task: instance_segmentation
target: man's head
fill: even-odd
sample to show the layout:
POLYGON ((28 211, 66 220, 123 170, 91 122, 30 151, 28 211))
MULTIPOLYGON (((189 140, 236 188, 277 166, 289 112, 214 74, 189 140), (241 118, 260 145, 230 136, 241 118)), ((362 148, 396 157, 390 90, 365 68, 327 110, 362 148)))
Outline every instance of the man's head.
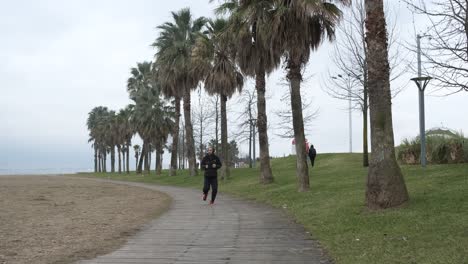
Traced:
POLYGON ((208 147, 207 153, 210 155, 214 153, 214 149, 212 147, 208 147))

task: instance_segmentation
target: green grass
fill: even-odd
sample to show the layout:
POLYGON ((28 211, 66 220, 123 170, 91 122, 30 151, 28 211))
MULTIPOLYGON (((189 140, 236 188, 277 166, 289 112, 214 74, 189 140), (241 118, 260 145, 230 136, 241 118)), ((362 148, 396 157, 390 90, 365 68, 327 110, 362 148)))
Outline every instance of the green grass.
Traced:
MULTIPOLYGON (((246 198, 258 200, 277 207, 284 207, 296 220, 307 228, 338 264, 410 263, 468 263, 468 164, 442 165, 434 165, 423 169, 418 166, 402 166, 410 197, 410 202, 401 208, 375 212, 366 211, 364 203, 366 169, 361 167, 361 154, 323 154, 317 156, 316 165, 310 172, 311 191, 304 193, 296 193, 295 158, 291 157, 272 160, 272 168, 275 179, 275 183, 265 186, 258 184, 258 169, 234 169, 230 180, 220 183, 220 191, 246 198)), ((185 170, 175 177, 169 177, 166 172, 161 176, 109 175, 113 179, 189 187, 201 189, 203 177, 189 177, 185 170)), ((108 177, 107 173, 92 176, 108 177)))

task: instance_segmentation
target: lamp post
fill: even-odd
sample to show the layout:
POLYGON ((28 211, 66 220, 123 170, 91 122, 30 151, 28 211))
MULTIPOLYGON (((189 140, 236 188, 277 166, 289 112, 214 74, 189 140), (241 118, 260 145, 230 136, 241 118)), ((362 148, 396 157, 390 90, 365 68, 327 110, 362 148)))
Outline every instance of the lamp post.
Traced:
POLYGON ((420 137, 421 149, 420 158, 420 162, 422 167, 426 167, 426 152, 425 129, 425 113, 424 92, 426 87, 429 82, 432 78, 430 77, 422 77, 421 54, 421 38, 429 35, 420 35, 418 34, 416 38, 417 40, 417 51, 418 73, 418 77, 410 79, 415 82, 418 88, 419 108, 419 119, 420 137))
POLYGON ((250 120, 251 127, 253 130, 252 136, 253 140, 253 167, 257 166, 256 165, 256 142, 255 137, 256 139, 255 130, 257 119, 250 119, 249 122, 250 120))
POLYGON ((349 74, 348 75, 349 78, 347 79, 340 74, 336 75, 338 76, 332 76, 332 79, 336 79, 340 78, 343 79, 346 84, 346 86, 348 93, 348 123, 349 129, 348 127, 349 135, 349 153, 352 153, 352 97, 350 79, 348 79, 352 76, 349 74))

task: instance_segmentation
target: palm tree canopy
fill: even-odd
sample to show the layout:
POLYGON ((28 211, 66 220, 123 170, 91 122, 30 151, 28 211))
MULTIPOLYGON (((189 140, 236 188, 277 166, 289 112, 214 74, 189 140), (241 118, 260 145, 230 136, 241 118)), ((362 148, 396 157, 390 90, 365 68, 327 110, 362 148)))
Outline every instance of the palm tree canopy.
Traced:
POLYGON ((220 18, 214 20, 210 20, 207 25, 207 30, 206 34, 199 34, 193 51, 192 62, 193 67, 192 71, 194 75, 203 76, 206 91, 210 94, 220 94, 230 98, 236 91, 242 90, 244 82, 243 76, 239 71, 235 62, 236 48, 233 44, 233 36, 225 33, 228 26, 228 20, 220 18))
POLYGON ((157 48, 157 52, 155 56, 157 67, 157 78, 164 94, 171 96, 176 96, 180 97, 188 90, 195 88, 199 80, 198 76, 190 75, 192 50, 196 37, 205 25, 207 20, 203 17, 193 20, 190 9, 185 8, 177 12, 172 12, 173 22, 167 22, 157 27, 161 31, 159 36, 151 46, 157 48))
POLYGON ((243 73, 247 75, 253 76, 259 71, 265 71, 269 74, 281 64, 281 52, 275 49, 276 46, 271 45, 273 35, 271 33, 271 22, 273 14, 273 1, 260 0, 248 1, 226 0, 214 11, 218 14, 230 13, 228 33, 235 36, 234 42, 237 49, 237 53, 236 60, 243 73))
POLYGON ((145 61, 141 63, 137 63, 137 67, 131 68, 131 76, 127 82, 127 90, 129 93, 130 99, 134 100, 138 93, 141 89, 145 89, 151 87, 154 79, 153 74, 153 63, 145 61))
MULTIPOLYGON (((297 63, 301 63, 301 67, 308 62, 310 56, 311 50, 316 50, 326 38, 331 41, 335 38, 335 29, 341 18, 342 12, 337 5, 349 5, 351 0, 343 0, 330 1, 322 0, 273 0, 271 5, 273 14, 270 26, 270 33, 273 37, 273 44, 276 49, 284 51, 284 55, 287 61, 291 60, 297 63)), ((255 1, 244 1, 247 2, 257 2, 255 1)))

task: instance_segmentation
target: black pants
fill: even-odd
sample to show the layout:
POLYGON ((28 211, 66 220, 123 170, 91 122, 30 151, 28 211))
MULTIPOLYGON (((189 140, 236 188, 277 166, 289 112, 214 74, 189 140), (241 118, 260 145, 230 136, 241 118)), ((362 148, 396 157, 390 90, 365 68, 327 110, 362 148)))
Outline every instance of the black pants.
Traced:
POLYGON ((314 167, 315 156, 309 156, 311 162, 311 166, 314 167))
POLYGON ((216 176, 212 176, 212 177, 205 176, 204 178, 204 182, 203 193, 206 194, 210 191, 210 185, 212 189, 211 200, 213 202, 214 202, 217 194, 218 188, 218 180, 216 176))

